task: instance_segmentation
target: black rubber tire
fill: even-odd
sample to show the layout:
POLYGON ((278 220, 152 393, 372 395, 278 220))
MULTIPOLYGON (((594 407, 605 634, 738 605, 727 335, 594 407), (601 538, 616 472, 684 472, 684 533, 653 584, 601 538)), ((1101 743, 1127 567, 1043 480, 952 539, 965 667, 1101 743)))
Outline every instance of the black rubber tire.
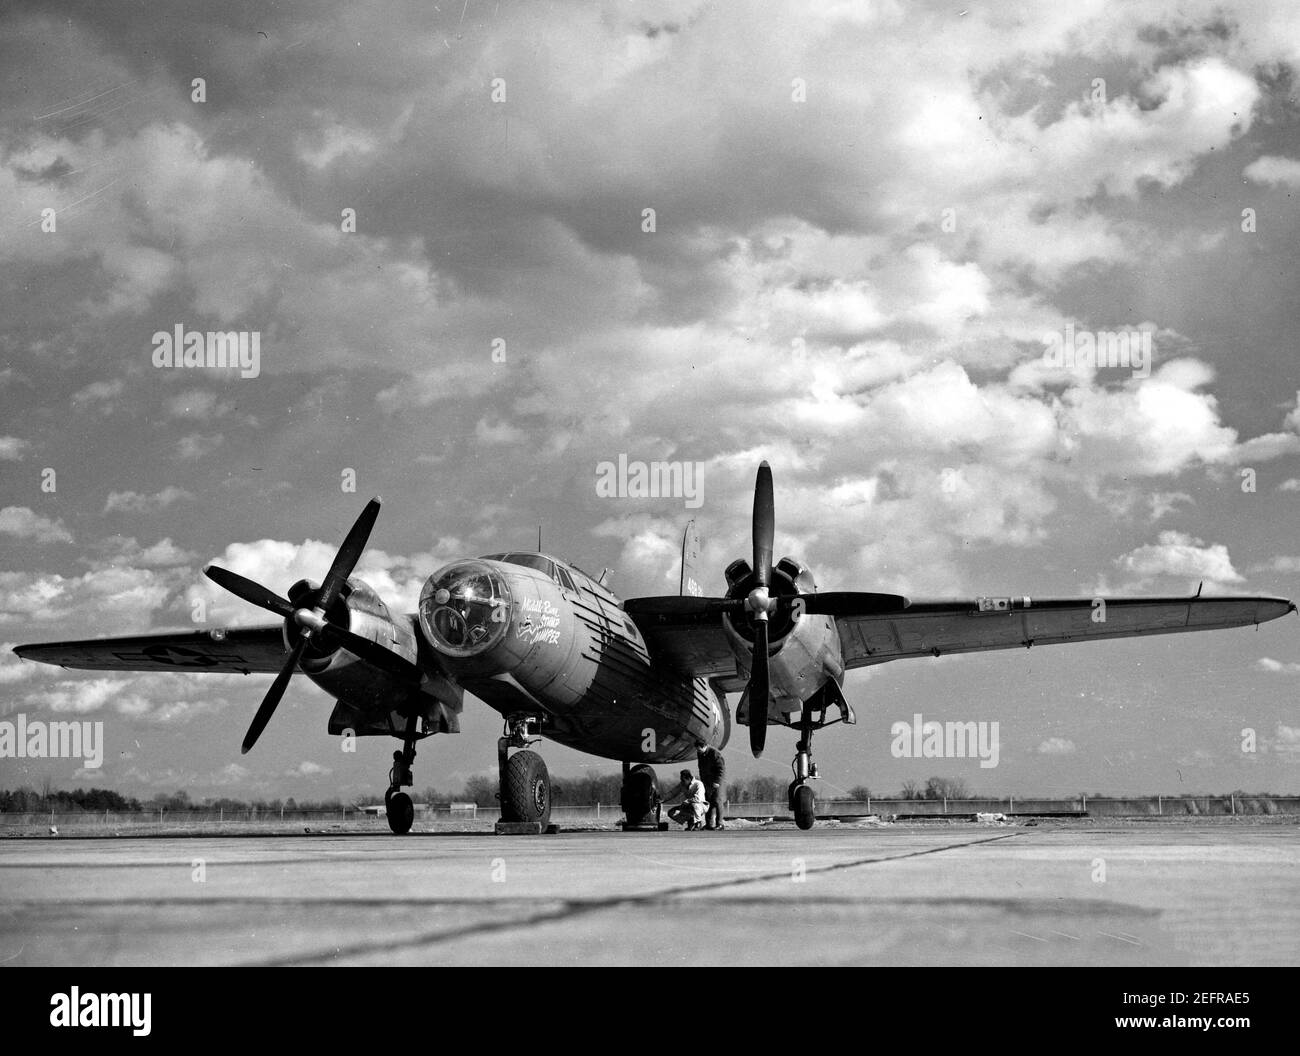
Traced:
POLYGON ((659 795, 657 775, 653 768, 646 764, 639 764, 631 768, 621 790, 621 806, 628 824, 644 824, 659 801, 659 795))
POLYGON ((386 811, 388 823, 393 833, 399 835, 403 835, 409 832, 412 826, 414 817, 414 805, 409 795, 399 791, 386 797, 386 811))
POLYGON ((540 823, 544 829, 549 823, 551 808, 551 790, 548 771, 542 757, 535 752, 524 750, 512 755, 506 765, 504 786, 501 790, 501 802, 502 820, 540 823))
POLYGON ((796 787, 793 794, 793 811, 797 827, 803 830, 811 829, 815 821, 815 796, 811 787, 805 784, 796 787))

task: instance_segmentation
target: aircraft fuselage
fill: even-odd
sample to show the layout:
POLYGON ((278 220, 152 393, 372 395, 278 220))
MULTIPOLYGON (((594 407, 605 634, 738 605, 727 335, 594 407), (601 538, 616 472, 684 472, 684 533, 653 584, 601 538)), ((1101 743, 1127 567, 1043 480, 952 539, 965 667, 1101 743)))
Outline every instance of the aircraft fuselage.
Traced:
POLYGON ((504 715, 534 713, 542 717, 541 731, 548 738, 601 757, 666 764, 694 757, 698 740, 722 748, 730 735, 730 717, 724 702, 705 679, 688 677, 654 662, 638 629, 608 590, 567 566, 562 575, 544 555, 519 555, 536 561, 538 568, 492 558, 456 562, 431 576, 421 595, 419 628, 437 652, 439 664, 457 684, 504 715))

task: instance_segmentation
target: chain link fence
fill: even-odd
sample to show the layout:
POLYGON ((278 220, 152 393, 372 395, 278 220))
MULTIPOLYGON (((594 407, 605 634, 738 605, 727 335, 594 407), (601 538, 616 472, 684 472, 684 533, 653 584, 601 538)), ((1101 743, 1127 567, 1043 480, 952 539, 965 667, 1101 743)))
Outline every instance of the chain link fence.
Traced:
MULTIPOLYGON (((885 797, 860 800, 818 799, 817 812, 821 818, 967 816, 982 814, 1111 817, 1206 817, 1300 815, 1300 797, 1259 796, 1230 794, 1221 796, 1079 797, 1069 798, 1020 797, 951 799, 911 799, 885 797)), ((183 831, 218 832, 256 827, 317 830, 344 826, 351 831, 389 831, 382 807, 350 806, 323 810, 293 808, 186 810, 146 810, 138 812, 103 812, 49 811, 0 813, 0 831, 26 833, 53 830, 60 833, 96 834, 183 831)), ((497 806, 485 807, 472 804, 416 804, 417 820, 446 827, 470 823, 489 826, 498 818, 497 806)), ((559 824, 580 822, 613 825, 622 818, 618 804, 554 805, 552 809, 552 821, 559 824)), ((727 804, 726 817, 757 820, 791 815, 787 803, 783 802, 734 802, 727 804)))

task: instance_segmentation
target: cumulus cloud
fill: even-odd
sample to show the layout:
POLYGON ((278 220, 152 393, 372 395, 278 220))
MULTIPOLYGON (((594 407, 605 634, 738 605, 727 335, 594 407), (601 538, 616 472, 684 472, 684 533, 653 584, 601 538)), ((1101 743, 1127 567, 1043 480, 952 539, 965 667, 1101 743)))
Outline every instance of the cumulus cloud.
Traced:
POLYGON ((1272 155, 1265 155, 1250 164, 1242 173, 1245 178, 1257 183, 1281 185, 1291 187, 1300 187, 1300 160, 1272 155))
POLYGON ((111 400, 121 394, 125 388, 125 382, 121 379, 115 379, 111 381, 101 381, 92 383, 75 392, 72 396, 73 403, 91 403, 111 400))
POLYGON ((10 571, 0 572, 0 624, 61 626, 83 619, 89 612, 119 633, 140 632, 149 628, 155 615, 170 611, 173 623, 180 623, 189 618, 175 605, 182 585, 192 577, 188 570, 139 567, 123 565, 97 567, 77 577, 55 573, 10 571))
POLYGON ((1268 657, 1262 657, 1256 662, 1259 669, 1272 673, 1289 674, 1300 674, 1300 663, 1279 661, 1268 657))
POLYGON ((309 778, 326 776, 332 773, 332 769, 309 760, 304 760, 298 766, 285 771, 287 777, 305 777, 309 778))
POLYGON ((1147 497, 1147 504, 1150 512, 1149 519, 1153 522, 1159 520, 1169 514, 1177 511, 1180 506, 1193 504, 1194 500, 1191 495, 1185 492, 1154 492, 1147 497))
POLYGON ((224 442, 225 438, 223 434, 204 434, 197 433, 184 436, 176 443, 175 454, 178 459, 184 461, 196 461, 216 451, 224 442))
POLYGON ((118 538, 112 551, 113 562, 146 568, 170 568, 175 566, 192 564, 196 559, 196 553, 181 548, 174 543, 170 537, 162 539, 148 547, 141 547, 134 537, 118 538))
POLYGON ((30 539, 40 543, 72 542, 73 538, 70 532, 65 528, 61 519, 51 519, 35 513, 28 507, 7 506, 0 510, 0 533, 21 539, 30 539))
POLYGON ((31 446, 31 442, 12 436, 0 436, 0 461, 21 461, 31 446))
POLYGON ((1161 532, 1156 543, 1141 546, 1116 559, 1115 565, 1136 578, 1135 589, 1141 589, 1164 576, 1185 583, 1204 580, 1211 594, 1243 582, 1244 578, 1234 569, 1225 544, 1208 544, 1185 533, 1170 530, 1161 532))
MULTIPOLYGON (((231 543, 213 562, 284 594, 300 578, 320 583, 337 552, 337 544, 308 539, 299 544, 264 538, 251 543, 231 543)), ((466 556, 465 544, 457 538, 439 538, 434 550, 410 555, 394 555, 373 547, 365 551, 353 574, 375 589, 394 615, 417 611, 419 593, 430 573, 453 559, 466 556)), ((239 600, 204 577, 190 583, 185 592, 186 609, 201 601, 211 623, 241 627, 267 624, 268 613, 239 600)))
POLYGON ((115 512, 142 513, 155 512, 169 507, 178 501, 194 499, 193 493, 173 485, 169 485, 155 493, 145 495, 135 491, 111 492, 107 498, 104 513, 115 512))
POLYGON ((93 411, 102 416, 109 416, 116 410, 119 398, 125 390, 126 384, 121 378, 108 381, 94 382, 81 388, 71 395, 72 406, 79 411, 93 411))
POLYGON ((490 422, 486 419, 480 419, 475 426, 475 437, 482 443, 492 445, 500 445, 516 443, 524 439, 525 435, 524 431, 507 421, 490 422))
POLYGON ((1267 562, 1252 567, 1252 571, 1269 571, 1287 573, 1300 572, 1300 556, 1280 555, 1267 562))
POLYGON ((1290 726, 1279 722, 1275 729, 1274 736, 1270 739, 1265 739, 1265 745, 1273 751, 1285 755, 1295 755, 1300 753, 1300 726, 1290 726))
POLYGON ((199 716, 219 712, 244 699, 251 692, 244 676, 236 674, 177 674, 142 672, 68 677, 18 693, 6 702, 7 711, 28 710, 82 715, 105 714, 148 724, 186 723, 199 716))
POLYGON ((209 390, 191 389, 176 395, 168 400, 166 406, 167 413, 175 418, 205 421, 225 416, 233 409, 233 403, 223 400, 215 393, 209 390))

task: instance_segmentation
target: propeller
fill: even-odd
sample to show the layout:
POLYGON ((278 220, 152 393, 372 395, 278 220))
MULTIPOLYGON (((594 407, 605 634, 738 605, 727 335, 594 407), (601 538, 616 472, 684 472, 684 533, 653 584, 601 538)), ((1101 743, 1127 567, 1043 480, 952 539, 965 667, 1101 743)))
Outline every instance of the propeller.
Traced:
POLYGON ((772 472, 766 460, 759 467, 755 483, 752 528, 752 568, 747 595, 718 597, 666 596, 629 599, 623 606, 628 614, 680 625, 712 623, 724 616, 747 619, 754 631, 750 679, 746 688, 751 749, 755 757, 760 757, 765 745, 770 692, 770 621, 774 617, 781 622, 807 614, 837 617, 880 615, 901 612, 911 604, 907 597, 895 594, 850 591, 798 594, 771 594, 775 521, 772 472))
POLYGON ((377 518, 381 503, 377 496, 369 502, 345 537, 315 598, 313 608, 298 607, 264 586, 220 566, 210 565, 203 570, 209 579, 239 598, 294 622, 296 634, 285 663, 261 703, 243 741, 241 752, 245 754, 253 747, 273 715, 308 644, 314 636, 331 646, 344 648, 378 668, 405 680, 418 684, 423 674, 418 666, 380 644, 327 621, 326 614, 339 597, 364 549, 377 518))

